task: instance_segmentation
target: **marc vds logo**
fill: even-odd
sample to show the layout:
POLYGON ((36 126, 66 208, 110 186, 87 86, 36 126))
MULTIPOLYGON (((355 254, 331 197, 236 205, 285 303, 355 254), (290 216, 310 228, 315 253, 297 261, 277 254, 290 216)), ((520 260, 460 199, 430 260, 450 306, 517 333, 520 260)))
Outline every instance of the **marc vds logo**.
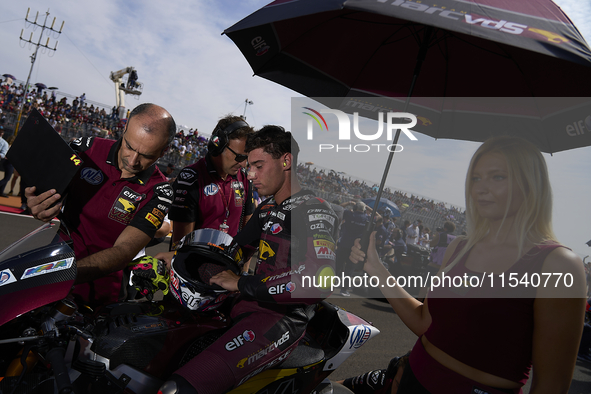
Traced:
POLYGON ((411 128, 417 124, 417 117, 411 113, 403 112, 378 112, 378 128, 376 132, 370 133, 369 131, 361 132, 359 125, 359 112, 353 112, 353 123, 352 128, 349 115, 340 110, 328 109, 324 109, 317 111, 309 107, 302 107, 305 109, 304 114, 310 117, 307 121, 307 140, 314 140, 314 128, 329 131, 328 125, 325 118, 322 114, 332 114, 336 116, 338 123, 338 141, 351 141, 352 137, 351 128, 355 138, 362 141, 377 141, 373 143, 352 144, 350 143, 327 144, 323 143, 319 145, 319 152, 326 151, 333 151, 364 152, 377 151, 400 152, 403 150, 403 146, 399 144, 392 144, 394 132, 399 129, 412 141, 418 140, 413 134, 411 128), (385 128, 387 143, 378 143, 377 140, 381 139, 385 128), (384 115, 386 119, 384 122, 384 115))

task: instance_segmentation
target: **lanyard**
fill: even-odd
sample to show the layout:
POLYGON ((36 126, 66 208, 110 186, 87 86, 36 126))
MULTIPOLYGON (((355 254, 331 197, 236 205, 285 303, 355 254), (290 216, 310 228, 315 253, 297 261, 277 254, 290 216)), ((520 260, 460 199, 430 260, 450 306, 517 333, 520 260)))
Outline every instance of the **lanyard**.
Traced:
POLYGON ((229 216, 229 207, 230 201, 232 197, 232 194, 230 194, 227 201, 226 200, 224 190, 223 182, 222 180, 222 185, 218 184, 222 198, 223 203, 224 201, 226 211, 225 218, 222 224, 220 224, 219 229, 221 231, 227 234, 229 230, 229 226, 227 224, 227 223, 229 216))

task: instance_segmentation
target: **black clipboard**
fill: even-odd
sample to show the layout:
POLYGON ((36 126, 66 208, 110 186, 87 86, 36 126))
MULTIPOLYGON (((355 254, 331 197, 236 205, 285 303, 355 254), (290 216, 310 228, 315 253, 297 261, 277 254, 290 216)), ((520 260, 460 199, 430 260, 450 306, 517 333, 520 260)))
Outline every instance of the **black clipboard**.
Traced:
POLYGON ((51 189, 55 189, 62 197, 70 182, 78 171, 83 162, 78 155, 62 138, 40 113, 36 109, 32 109, 31 113, 18 133, 6 156, 10 162, 18 172, 27 186, 35 186, 37 195, 51 189))

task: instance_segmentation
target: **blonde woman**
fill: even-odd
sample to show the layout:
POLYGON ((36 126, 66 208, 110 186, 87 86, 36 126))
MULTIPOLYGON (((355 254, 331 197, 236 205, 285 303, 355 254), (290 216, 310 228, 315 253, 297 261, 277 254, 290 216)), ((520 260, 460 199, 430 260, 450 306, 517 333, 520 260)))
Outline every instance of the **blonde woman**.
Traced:
MULTIPOLYGON (((551 224, 552 195, 545 161, 539 150, 532 143, 513 137, 495 137, 482 144, 472 158, 466 178, 466 212, 469 236, 456 238, 447 248, 438 279, 464 277, 463 282, 435 287, 422 304, 394 284, 394 280, 378 261, 372 237, 364 268, 370 275, 379 276, 383 293, 402 320, 419 337, 412 351, 398 388, 398 393, 521 393, 533 366, 532 393, 567 393, 572 378, 583 325, 585 299, 583 262, 570 250, 556 241, 551 224), (513 289, 508 281, 512 274, 521 281, 513 289), (484 280, 481 288, 473 277, 484 280), (560 277, 568 280, 547 280, 560 277)), ((357 245, 352 250, 351 259, 357 262, 363 261, 365 255, 357 245)))

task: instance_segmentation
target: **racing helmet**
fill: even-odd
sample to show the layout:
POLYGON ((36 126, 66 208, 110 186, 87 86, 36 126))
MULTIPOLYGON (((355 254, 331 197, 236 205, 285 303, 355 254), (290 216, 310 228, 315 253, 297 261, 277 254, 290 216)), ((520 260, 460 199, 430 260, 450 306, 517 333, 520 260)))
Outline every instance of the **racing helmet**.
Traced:
POLYGON ((209 284, 210 278, 223 271, 230 270, 239 276, 241 272, 242 250, 234 241, 232 237, 224 232, 212 229, 198 229, 188 234, 182 239, 176 252, 172 259, 170 277, 170 290, 176 300, 189 309, 195 311, 205 311, 217 308, 228 295, 226 290, 219 286, 209 284))

